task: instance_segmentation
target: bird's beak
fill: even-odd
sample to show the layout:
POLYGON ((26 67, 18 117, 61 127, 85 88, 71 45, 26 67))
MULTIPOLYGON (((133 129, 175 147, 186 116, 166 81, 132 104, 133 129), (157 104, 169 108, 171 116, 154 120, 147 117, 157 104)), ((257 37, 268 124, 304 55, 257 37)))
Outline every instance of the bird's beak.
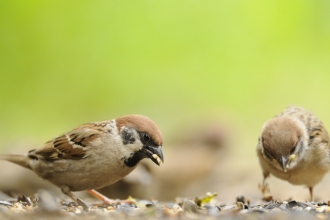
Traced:
POLYGON ((146 146, 146 149, 147 155, 152 161, 158 165, 159 165, 164 162, 164 159, 162 151, 162 146, 146 146))
POLYGON ((284 172, 287 172, 287 170, 286 166, 288 161, 285 157, 281 156, 282 157, 279 157, 277 161, 278 161, 278 162, 281 166, 284 172))

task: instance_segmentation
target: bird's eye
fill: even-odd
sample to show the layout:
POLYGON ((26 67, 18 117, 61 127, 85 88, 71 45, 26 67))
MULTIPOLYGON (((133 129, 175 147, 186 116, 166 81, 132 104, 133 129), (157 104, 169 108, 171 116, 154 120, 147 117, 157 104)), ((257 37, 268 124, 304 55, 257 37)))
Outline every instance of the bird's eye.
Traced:
POLYGON ((293 147, 290 151, 290 154, 293 154, 295 152, 296 148, 297 147, 293 147))
POLYGON ((150 136, 148 134, 144 134, 143 137, 144 141, 148 142, 150 140, 150 136))

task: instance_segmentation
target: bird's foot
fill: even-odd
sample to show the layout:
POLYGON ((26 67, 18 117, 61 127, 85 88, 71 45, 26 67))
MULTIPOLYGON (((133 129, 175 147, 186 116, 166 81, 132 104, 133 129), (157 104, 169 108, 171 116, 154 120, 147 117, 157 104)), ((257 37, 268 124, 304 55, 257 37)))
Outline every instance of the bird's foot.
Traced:
POLYGON ((270 191, 269 184, 266 182, 264 181, 260 184, 259 182, 258 187, 260 191, 261 191, 263 196, 262 195, 262 200, 267 201, 271 201, 273 199, 270 193, 270 191))
POLYGON ((263 182, 258 184, 258 186, 259 190, 263 193, 261 194, 270 193, 270 191, 269 184, 267 182, 263 181, 263 182))
POLYGON ((95 190, 91 189, 92 190, 87 190, 87 192, 98 199, 102 201, 102 202, 91 203, 95 206, 110 205, 115 205, 123 203, 132 205, 134 202, 131 200, 114 200, 107 197, 100 193, 95 190))

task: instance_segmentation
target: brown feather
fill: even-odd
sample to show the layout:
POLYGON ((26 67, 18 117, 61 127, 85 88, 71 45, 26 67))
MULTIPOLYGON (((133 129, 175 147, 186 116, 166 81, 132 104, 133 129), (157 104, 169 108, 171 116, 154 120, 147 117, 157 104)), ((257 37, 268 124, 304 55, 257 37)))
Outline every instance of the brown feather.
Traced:
POLYGON ((162 135, 160 131, 154 122, 150 119, 144 116, 138 115, 127 115, 129 116, 124 116, 116 119, 116 123, 118 130, 119 131, 121 127, 125 126, 126 127, 132 127, 136 129, 137 131, 141 132, 145 132, 149 134, 152 139, 157 145, 162 146, 163 144, 163 139, 162 135))
POLYGON ((282 112, 279 116, 282 116, 289 115, 298 119, 303 122, 307 129, 307 132, 309 136, 309 145, 312 146, 316 146, 321 143, 323 143, 327 144, 330 149, 329 142, 329 137, 328 133, 323 124, 314 114, 301 108, 292 106, 290 106, 282 112))
POLYGON ((297 125, 290 117, 285 116, 281 116, 272 119, 266 126, 262 135, 262 140, 264 148, 266 148, 268 152, 276 158, 278 158, 283 155, 288 155, 293 147, 296 146, 299 137, 302 135, 297 125))
POLYGON ((55 138, 52 140, 47 142, 40 148, 29 152, 29 156, 41 158, 46 160, 67 159, 80 159, 89 156, 85 153, 87 152, 89 143, 98 138, 99 138, 98 132, 101 130, 103 132, 107 132, 103 125, 106 125, 110 121, 105 121, 101 122, 98 122, 86 124, 80 126, 74 129, 73 130, 55 138))

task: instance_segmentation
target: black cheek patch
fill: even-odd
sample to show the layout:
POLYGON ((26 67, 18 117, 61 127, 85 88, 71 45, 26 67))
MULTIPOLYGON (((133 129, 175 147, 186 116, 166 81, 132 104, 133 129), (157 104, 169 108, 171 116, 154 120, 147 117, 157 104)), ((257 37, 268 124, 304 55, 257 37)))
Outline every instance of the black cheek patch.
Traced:
POLYGON ((144 149, 142 149, 132 154, 128 158, 124 157, 121 159, 123 160, 125 165, 129 167, 135 167, 139 162, 141 160, 146 157, 146 155, 144 151, 144 149))
POLYGON ((123 140, 123 144, 125 145, 129 144, 133 144, 135 141, 134 135, 132 131, 126 128, 124 128, 121 132, 121 136, 123 140))

